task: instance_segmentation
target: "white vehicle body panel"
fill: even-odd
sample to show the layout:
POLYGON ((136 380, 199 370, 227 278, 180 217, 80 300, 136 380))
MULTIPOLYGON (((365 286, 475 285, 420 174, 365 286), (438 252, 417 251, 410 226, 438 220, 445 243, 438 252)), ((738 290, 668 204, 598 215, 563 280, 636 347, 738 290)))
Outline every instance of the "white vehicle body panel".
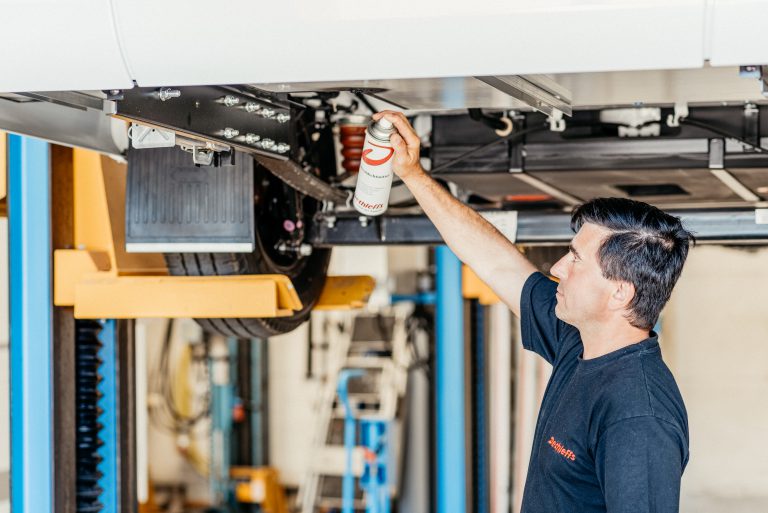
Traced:
POLYGON ((768 3, 755 0, 573 0, 479 0, 464 2, 394 0, 386 3, 355 0, 295 0, 279 4, 257 3, 246 0, 211 2, 180 0, 92 0, 40 1, 0 0, 0 67, 0 92, 129 88, 134 80, 139 86, 253 83, 279 83, 553 73, 575 73, 601 71, 701 68, 708 59, 715 66, 768 63, 768 34, 761 25, 768 19, 768 3))
POLYGON ((768 33, 765 29, 768 18, 768 3, 764 0, 722 0, 712 2, 705 45, 706 57, 713 66, 757 64, 768 64, 768 33))
POLYGON ((0 91, 6 92, 27 91, 117 89, 132 87, 132 79, 125 66, 115 32, 115 25, 110 3, 104 0, 0 0, 0 91))
POLYGON ((542 0, 535 1, 483 0, 464 2, 394 0, 386 3, 354 0, 299 0, 278 4, 261 4, 257 10, 251 1, 235 0, 199 9, 186 0, 115 0, 117 20, 128 63, 136 82, 142 86, 205 84, 214 76, 217 83, 286 82, 476 76, 632 69, 699 67, 703 62, 704 1, 683 0, 639 2, 635 0, 584 1, 542 0))

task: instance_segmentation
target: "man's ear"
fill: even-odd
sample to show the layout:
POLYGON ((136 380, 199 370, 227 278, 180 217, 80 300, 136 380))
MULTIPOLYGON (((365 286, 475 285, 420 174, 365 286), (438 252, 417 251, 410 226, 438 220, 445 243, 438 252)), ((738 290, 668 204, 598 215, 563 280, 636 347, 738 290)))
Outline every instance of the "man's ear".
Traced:
POLYGON ((611 297, 611 302, 613 307, 618 310, 624 310, 628 308, 634 297, 635 293, 635 288, 632 283, 625 281, 617 281, 611 297))

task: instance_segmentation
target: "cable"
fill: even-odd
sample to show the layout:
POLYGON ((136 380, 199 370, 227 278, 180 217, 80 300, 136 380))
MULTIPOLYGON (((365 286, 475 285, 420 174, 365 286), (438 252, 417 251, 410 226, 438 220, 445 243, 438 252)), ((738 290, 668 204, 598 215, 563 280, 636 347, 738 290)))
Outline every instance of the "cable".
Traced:
POLYGON ((362 92, 357 91, 354 93, 356 98, 357 98, 370 110, 371 114, 373 114, 377 112, 377 111, 374 107, 362 92))
MULTIPOLYGON (((171 319, 166 326, 164 337, 158 362, 153 374, 150 378, 151 393, 161 397, 162 403, 150 407, 150 419, 158 426, 174 434, 183 433, 190 433, 199 422, 209 416, 210 402, 210 395, 208 389, 203 397, 203 404, 197 412, 185 412, 179 407, 175 391, 184 385, 180 380, 179 372, 174 372, 171 365, 172 338, 174 323, 171 319)), ((206 358, 193 357, 189 374, 193 375, 196 382, 208 382, 206 358)))
POLYGON ((502 137, 468 151, 445 163, 438 166, 430 171, 430 175, 444 170, 458 163, 475 154, 502 142, 510 141, 521 138, 528 134, 548 129, 548 124, 543 124, 539 126, 535 126, 516 132, 514 132, 508 136, 502 137))
MULTIPOLYGON (((475 154, 500 143, 519 139, 531 133, 547 130, 550 126, 545 123, 540 125, 536 125, 521 131, 514 132, 505 137, 501 137, 490 142, 476 147, 437 167, 429 171, 429 174, 433 175, 438 172, 442 171, 462 161, 475 154)), ((393 181, 392 187, 403 185, 402 180, 398 179, 393 181)))
POLYGON ((706 122, 692 118, 680 118, 679 122, 707 130, 726 138, 735 140, 752 148, 759 153, 768 153, 768 148, 759 145, 751 142, 741 137, 729 133, 717 127, 713 126, 706 122))

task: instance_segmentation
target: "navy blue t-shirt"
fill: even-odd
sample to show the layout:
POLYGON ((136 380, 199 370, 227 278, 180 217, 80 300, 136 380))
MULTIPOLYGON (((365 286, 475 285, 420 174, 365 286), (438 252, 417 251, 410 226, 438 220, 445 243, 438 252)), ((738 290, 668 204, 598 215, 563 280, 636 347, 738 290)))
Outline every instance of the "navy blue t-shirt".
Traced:
POLYGON ((558 319, 555 314, 557 284, 536 272, 526 281, 521 298, 522 341, 525 348, 537 353, 553 365, 553 371, 545 392, 537 423, 522 504, 522 513, 583 513, 598 512, 623 513, 678 512, 680 480, 689 457, 687 416, 681 395, 671 373, 663 361, 656 334, 643 341, 593 359, 582 360, 583 347, 578 329, 558 319))

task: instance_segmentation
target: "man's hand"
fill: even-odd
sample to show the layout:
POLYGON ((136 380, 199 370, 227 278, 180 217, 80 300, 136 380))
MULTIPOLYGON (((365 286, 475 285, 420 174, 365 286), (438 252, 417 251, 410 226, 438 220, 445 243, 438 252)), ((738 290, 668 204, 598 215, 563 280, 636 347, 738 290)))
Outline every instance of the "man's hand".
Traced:
POLYGON ((392 123, 398 132, 391 135, 390 141, 394 149, 394 156, 392 166, 393 171, 404 181, 418 174, 424 173, 419 160, 420 139, 412 127, 403 113, 389 110, 384 110, 373 115, 372 118, 377 121, 383 117, 392 123))
POLYGON ((420 139, 402 113, 393 111, 383 111, 373 115, 374 121, 386 117, 399 132, 392 135, 390 139, 394 149, 393 170, 401 178, 449 246, 460 259, 474 269, 478 276, 490 286, 515 313, 519 315, 521 292, 526 279, 537 269, 524 258, 510 241, 474 210, 460 202, 423 170, 419 160, 420 139))

